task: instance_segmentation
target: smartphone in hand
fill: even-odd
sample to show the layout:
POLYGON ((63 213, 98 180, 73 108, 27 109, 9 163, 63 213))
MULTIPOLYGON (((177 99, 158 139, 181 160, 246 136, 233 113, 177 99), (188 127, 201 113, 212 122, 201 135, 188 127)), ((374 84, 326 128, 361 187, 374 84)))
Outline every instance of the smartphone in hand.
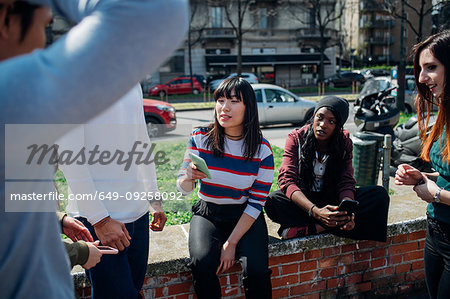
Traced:
POLYGON ((118 249, 108 246, 100 245, 98 246, 97 247, 102 254, 117 254, 119 252, 118 249))
POLYGON ((190 158, 192 162, 197 168, 200 171, 206 174, 207 176, 207 178, 211 179, 211 176, 207 165, 204 159, 195 154, 191 153, 189 153, 190 158))
POLYGON ((356 212, 359 202, 355 200, 347 199, 345 199, 339 204, 338 211, 343 211, 347 212, 347 215, 351 215, 351 214, 356 212))

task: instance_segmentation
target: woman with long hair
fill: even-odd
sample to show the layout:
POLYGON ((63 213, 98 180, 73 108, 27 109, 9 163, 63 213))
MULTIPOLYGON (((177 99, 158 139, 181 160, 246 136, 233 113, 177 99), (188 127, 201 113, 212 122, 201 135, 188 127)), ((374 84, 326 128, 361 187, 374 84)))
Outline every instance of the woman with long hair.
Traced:
POLYGON ((215 121, 208 126, 196 129, 192 132, 180 174, 177 183, 179 191, 185 194, 192 192, 197 181, 199 181, 198 202, 194 205, 189 234, 189 247, 194 286, 198 298, 221 298, 221 289, 217 275, 229 269, 239 257, 243 271, 246 298, 271 298, 271 290, 270 271, 268 267, 268 233, 262 210, 273 180, 274 164, 272 152, 269 142, 263 138, 259 125, 255 93, 249 83, 241 78, 233 77, 223 81, 214 94, 215 104, 215 121), (189 157, 189 153, 196 154, 206 161, 211 177, 198 170, 189 157))
POLYGON ((427 230, 424 254, 426 284, 430 298, 450 298, 450 292, 450 160, 450 149, 449 145, 450 135, 450 85, 446 82, 450 75, 450 31, 448 30, 431 36, 413 48, 414 58, 414 72, 418 93, 415 101, 419 122, 419 130, 422 141, 422 147, 421 158, 431 163, 436 173, 424 173, 404 163, 398 167, 396 174, 396 185, 411 185, 419 198, 427 202, 427 230), (426 131, 433 106, 438 106, 437 119, 430 133, 426 131))
POLYGON ((294 129, 287 138, 278 179, 280 190, 271 193, 267 200, 265 208, 268 216, 275 222, 280 223, 279 235, 284 239, 307 236, 327 231, 337 235, 357 239, 362 239, 382 241, 386 240, 389 199, 386 191, 381 186, 372 186, 355 188, 354 170, 352 164, 352 142, 347 131, 342 128, 348 117, 349 111, 349 104, 345 99, 333 96, 326 96, 320 100, 314 111, 312 122, 298 129, 294 129), (337 210, 340 202, 356 200, 358 204, 354 210, 337 210))

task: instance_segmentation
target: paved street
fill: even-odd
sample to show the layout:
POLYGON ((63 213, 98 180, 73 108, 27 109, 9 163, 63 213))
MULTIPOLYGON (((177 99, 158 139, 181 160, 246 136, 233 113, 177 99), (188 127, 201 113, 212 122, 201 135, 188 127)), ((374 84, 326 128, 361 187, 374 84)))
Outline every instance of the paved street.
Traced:
MULTIPOLYGON (((178 124, 176 130, 165 135, 156 140, 174 140, 180 138, 186 138, 194 127, 209 124, 213 119, 213 110, 198 110, 194 111, 183 111, 177 112, 177 118, 178 124)), ((273 145, 284 147, 285 140, 287 136, 294 128, 290 123, 285 125, 280 125, 265 127, 263 129, 263 133, 266 139, 273 145)), ((350 115, 344 127, 352 134, 356 131, 356 127, 353 121, 353 104, 351 104, 350 115)))

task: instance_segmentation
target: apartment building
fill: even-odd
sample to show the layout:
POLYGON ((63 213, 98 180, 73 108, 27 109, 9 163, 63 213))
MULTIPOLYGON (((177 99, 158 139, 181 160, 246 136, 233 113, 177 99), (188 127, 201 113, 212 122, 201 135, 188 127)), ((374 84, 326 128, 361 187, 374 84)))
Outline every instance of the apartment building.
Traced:
MULTIPOLYGON (((307 0, 289 1, 265 0, 266 1, 241 1, 242 27, 242 72, 248 72, 256 74, 261 82, 275 83, 279 85, 300 86, 315 84, 318 80, 321 57, 320 50, 322 40, 317 22, 314 17, 316 10, 321 9, 324 15, 328 12, 334 13, 336 1, 330 0, 322 1, 321 7, 312 7, 307 0), (250 3, 243 14, 245 2, 250 3)), ((223 76, 236 72, 238 51, 238 36, 232 26, 237 26, 239 10, 237 1, 213 1, 191 0, 192 19, 190 36, 191 44, 191 57, 193 73, 205 75, 223 76), (227 20, 228 12, 233 24, 227 20)), ((164 82, 176 75, 189 74, 189 38, 184 45, 157 73, 152 75, 152 79, 159 77, 159 81, 164 82)), ((336 73, 336 47, 338 35, 335 22, 330 22, 324 30, 324 39, 326 43, 326 50, 323 59, 325 76, 336 73)))
MULTIPOLYGON (((186 36, 186 40, 174 54, 155 72, 147 77, 144 84, 148 86, 166 82, 175 77, 188 74, 191 60, 193 74, 223 77, 236 71, 238 52, 239 36, 233 28, 237 23, 239 12, 238 1, 241 5, 242 25, 242 71, 256 74, 261 82, 273 83, 288 86, 302 86, 315 84, 319 77, 320 65, 323 60, 325 77, 336 73, 336 50, 338 43, 337 23, 333 20, 324 26, 322 35, 316 16, 319 9, 322 16, 334 17, 338 0, 321 0, 319 5, 312 5, 316 0, 222 0, 190 0, 191 20, 190 31, 186 36), (321 60, 321 47, 325 48, 324 55, 321 60), (227 13, 229 14, 233 24, 228 21, 227 13)), ((56 39, 73 25, 56 16, 48 40, 56 39)), ((151 31, 148 38, 152 37, 151 31)))
MULTIPOLYGON (((393 65, 398 64, 400 57, 400 42, 401 19, 391 14, 386 8, 386 3, 391 3, 396 4, 394 12, 398 15, 401 15, 401 0, 361 0, 357 1, 353 0, 346 1, 346 16, 357 16, 360 22, 350 22, 348 18, 345 22, 346 31, 350 33, 351 38, 347 36, 347 41, 353 40, 352 46, 354 50, 354 54, 366 65, 373 65, 388 64, 393 65), (355 40, 359 42, 356 46, 354 43, 355 40)), ((420 15, 415 11, 421 12, 422 0, 403 0, 409 5, 404 5, 405 17, 418 32, 419 30, 420 15)), ((408 61, 412 60, 408 55, 413 45, 417 43, 417 35, 405 21, 404 26, 404 58, 408 61)), ((432 28, 432 18, 431 9, 432 1, 425 1, 424 4, 422 18, 422 36, 425 37, 431 34, 432 28)))

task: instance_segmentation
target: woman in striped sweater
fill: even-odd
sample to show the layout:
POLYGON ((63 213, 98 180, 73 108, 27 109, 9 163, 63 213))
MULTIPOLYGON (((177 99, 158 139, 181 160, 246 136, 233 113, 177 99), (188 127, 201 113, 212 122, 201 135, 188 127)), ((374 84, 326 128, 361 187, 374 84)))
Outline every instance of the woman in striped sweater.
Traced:
POLYGON ((249 83, 241 78, 234 77, 224 81, 213 94, 216 102, 215 111, 215 121, 207 127, 195 129, 191 135, 183 165, 177 182, 178 190, 185 194, 191 193, 197 180, 199 180, 199 201, 193 206, 193 216, 190 223, 189 246, 194 285, 198 298, 221 298, 221 289, 217 275, 231 268, 238 257, 243 270, 245 294, 247 298, 271 298, 270 270, 268 268, 268 233, 262 210, 273 180, 274 166, 272 151, 269 143, 263 137, 259 127, 256 98, 253 89, 249 83), (210 180, 192 164, 188 153, 197 154, 205 160, 211 175, 210 180))

